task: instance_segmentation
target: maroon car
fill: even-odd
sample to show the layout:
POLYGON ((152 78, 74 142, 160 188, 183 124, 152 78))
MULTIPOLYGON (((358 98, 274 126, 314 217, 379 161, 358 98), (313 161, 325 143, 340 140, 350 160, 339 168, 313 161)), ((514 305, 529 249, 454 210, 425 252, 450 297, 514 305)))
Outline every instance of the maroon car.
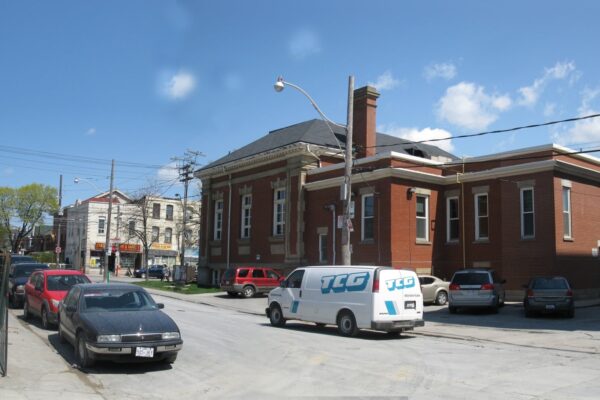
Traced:
POLYGON ((256 293, 267 293, 274 288, 278 287, 280 282, 284 279, 283 274, 271 268, 261 267, 237 267, 228 269, 223 274, 220 285, 221 289, 227 292, 231 296, 236 296, 240 294, 247 298, 253 297, 256 293))

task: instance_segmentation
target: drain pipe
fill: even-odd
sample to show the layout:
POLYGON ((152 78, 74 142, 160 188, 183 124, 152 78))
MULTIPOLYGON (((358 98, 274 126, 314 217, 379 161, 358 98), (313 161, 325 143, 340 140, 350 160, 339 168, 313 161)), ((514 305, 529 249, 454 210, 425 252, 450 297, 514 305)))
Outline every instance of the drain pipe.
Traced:
POLYGON ((231 174, 229 174, 229 178, 228 185, 229 189, 228 198, 228 214, 227 237, 227 247, 226 268, 229 269, 230 267, 230 254, 231 232, 231 215, 232 203, 231 205, 232 197, 232 189, 231 174))
POLYGON ((335 206, 334 204, 330 204, 325 206, 325 208, 330 210, 332 213, 332 243, 333 243, 332 247, 333 253, 332 251, 333 259, 332 265, 336 265, 336 217, 335 206))

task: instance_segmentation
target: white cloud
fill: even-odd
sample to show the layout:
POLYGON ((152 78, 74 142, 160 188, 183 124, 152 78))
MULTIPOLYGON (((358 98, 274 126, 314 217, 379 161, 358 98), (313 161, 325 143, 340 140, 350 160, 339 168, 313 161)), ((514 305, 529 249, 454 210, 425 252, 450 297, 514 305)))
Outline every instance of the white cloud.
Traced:
POLYGON ((399 85, 401 81, 393 77, 392 73, 388 70, 381 75, 377 78, 376 82, 369 82, 368 85, 374 87, 380 91, 393 89, 399 85))
POLYGON ((546 103, 544 107, 543 114, 546 117, 550 117, 554 115, 555 115, 556 109, 556 104, 554 103, 546 103))
POLYGON ((470 82, 462 82, 448 88, 444 96, 439 100, 437 112, 439 117, 443 120, 447 121, 454 125, 473 130, 485 129, 498 118, 498 114, 510 108, 512 104, 511 98, 507 95, 487 95, 484 87, 470 82))
POLYGON ((157 179, 164 182, 173 181, 179 177, 179 171, 177 167, 177 162, 171 162, 158 170, 157 175, 157 179))
MULTIPOLYGON (((571 128, 553 133, 553 140, 560 144, 566 145, 569 144, 588 144, 600 141, 600 118, 591 118, 583 120, 576 121, 571 128)), ((600 88, 592 89, 586 88, 582 93, 581 105, 578 110, 579 116, 583 116, 600 113, 600 104, 594 104, 600 96, 600 88)))
POLYGON ((532 85, 520 88, 518 90, 522 97, 518 101, 518 105, 528 106, 532 106, 536 104, 548 83, 553 80, 563 80, 571 76, 571 84, 581 75, 576 72, 575 62, 571 61, 572 62, 557 62, 552 68, 546 68, 543 76, 535 80, 532 85))
POLYGON ((91 128, 86 131, 86 136, 94 136, 96 133, 96 128, 91 128))
POLYGON ((169 76, 167 76, 162 85, 162 92, 169 100, 180 100, 186 98, 192 93, 196 86, 196 79, 190 72, 181 71, 176 74, 169 76))
POLYGON ((382 125, 377 128, 378 131, 384 132, 390 135, 416 142, 423 142, 440 148, 448 152, 452 153, 454 149, 451 139, 453 134, 443 129, 427 127, 423 129, 398 127, 394 125, 382 125), (429 142, 432 139, 447 139, 449 140, 444 140, 429 142))
POLYGON ((299 59, 303 59, 310 55, 319 53, 321 51, 320 40, 316 33, 308 29, 304 29, 295 33, 291 39, 288 46, 290 54, 295 58, 299 59))
POLYGON ((5 177, 12 176, 14 173, 14 169, 11 167, 7 167, 3 169, 2 168, 1 175, 5 177))
POLYGON ((430 81, 436 78, 442 78, 446 80, 452 79, 456 76, 457 72, 456 67, 453 63, 440 63, 426 66, 423 73, 424 77, 429 81, 430 81))

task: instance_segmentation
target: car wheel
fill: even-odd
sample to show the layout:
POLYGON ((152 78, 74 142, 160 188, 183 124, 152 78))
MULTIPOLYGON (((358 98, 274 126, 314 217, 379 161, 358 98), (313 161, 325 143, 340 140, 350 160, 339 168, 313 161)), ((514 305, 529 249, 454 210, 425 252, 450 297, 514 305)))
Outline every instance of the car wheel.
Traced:
POLYGON ((237 292, 229 291, 227 292, 228 296, 233 297, 237 297, 237 292))
POLYGON ((15 309, 19 308, 19 305, 15 295, 11 295, 9 299, 10 305, 11 308, 15 309))
POLYGON ((176 361, 178 354, 179 353, 175 353, 175 354, 169 356, 164 359, 164 362, 168 364, 172 364, 176 361))
POLYGON ((494 314, 498 313, 499 310, 497 309, 499 308, 498 304, 499 302, 498 297, 496 297, 493 304, 490 308, 490 311, 494 314))
POLYGON ((457 312, 457 307, 453 306, 449 306, 448 309, 450 314, 456 314, 457 312))
POLYGON ((65 343, 67 342, 62 329, 62 323, 61 325, 59 320, 58 327, 58 334, 59 342, 64 344, 65 343))
POLYGON ((28 321, 31 316, 31 314, 29 310, 28 302, 26 301, 24 302, 23 311, 23 319, 28 321))
POLYGON ((286 320, 283 316, 280 306, 276 304, 273 304, 272 306, 271 304, 269 316, 271 325, 275 326, 276 327, 282 327, 286 324, 286 320))
POLYGON ((42 308, 41 314, 42 328, 46 330, 47 330, 50 328, 50 324, 48 318, 48 312, 45 306, 43 307, 42 308))
POLYGON ((79 333, 77 337, 76 354, 78 364, 82 368, 86 368, 91 367, 94 363, 94 361, 90 355, 89 351, 87 350, 86 343, 83 333, 79 333))
POLYGON ((448 293, 444 291, 440 291, 436 296, 435 303, 439 305, 444 305, 446 304, 448 299, 447 294, 448 293))
POLYGON ((350 337, 357 336, 358 330, 355 318, 352 312, 348 311, 343 311, 339 316, 337 321, 338 325, 338 330, 340 334, 344 336, 350 337))
POLYGON ((256 292, 253 286, 248 285, 243 288, 243 294, 245 298, 250 298, 254 296, 256 292))

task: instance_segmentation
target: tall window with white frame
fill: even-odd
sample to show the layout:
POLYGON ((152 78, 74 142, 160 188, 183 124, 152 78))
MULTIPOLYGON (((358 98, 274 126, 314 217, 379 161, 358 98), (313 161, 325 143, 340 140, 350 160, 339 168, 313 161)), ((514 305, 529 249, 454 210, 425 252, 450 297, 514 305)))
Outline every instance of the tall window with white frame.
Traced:
POLYGON ((132 220, 133 221, 129 221, 128 230, 129 237, 134 237, 136 234, 136 222, 132 220))
POLYGON ((363 194, 362 197, 361 224, 361 240, 374 240, 374 194, 363 194))
POLYGON ((275 189, 274 192, 273 220, 273 236, 280 236, 284 235, 285 229, 285 216, 286 210, 285 206, 286 194, 286 189, 275 189))
POLYGON ((216 200, 214 204, 214 217, 213 236, 213 240, 217 241, 221 240, 222 233, 223 215, 223 207, 224 205, 223 200, 216 200))
POLYGON ((418 241, 422 241, 426 242, 429 241, 429 196, 423 195, 416 195, 416 238, 418 241))
POLYGON ((105 234, 105 230, 106 218, 104 217, 99 217, 98 222, 98 234, 105 234))
POLYGON ((563 214, 563 237, 566 239, 572 239, 572 232, 571 209, 571 187, 562 187, 563 214))
POLYGON ((326 264, 328 259, 327 239, 327 235, 325 234, 320 234, 318 235, 319 241, 319 263, 326 264))
POLYGON ((488 198, 488 193, 475 194, 475 240, 489 240, 489 221, 488 198))
POLYGON ((164 243, 169 244, 173 243, 172 242, 172 228, 166 228, 165 231, 164 243))
POLYGON ((242 196, 241 201, 241 230, 240 234, 241 238, 249 238, 251 233, 251 218, 252 198, 252 194, 247 194, 242 196))
POLYGON ((448 197, 447 200, 447 242, 458 242, 460 235, 459 201, 459 197, 448 197))
POLYGON ((152 229, 152 235, 151 239, 153 243, 157 243, 159 240, 160 228, 156 226, 153 226, 152 229))
POLYGON ((535 228, 534 205, 534 189, 530 187, 528 188, 521 188, 520 193, 521 224, 521 238, 526 239, 530 239, 535 237, 535 228))

